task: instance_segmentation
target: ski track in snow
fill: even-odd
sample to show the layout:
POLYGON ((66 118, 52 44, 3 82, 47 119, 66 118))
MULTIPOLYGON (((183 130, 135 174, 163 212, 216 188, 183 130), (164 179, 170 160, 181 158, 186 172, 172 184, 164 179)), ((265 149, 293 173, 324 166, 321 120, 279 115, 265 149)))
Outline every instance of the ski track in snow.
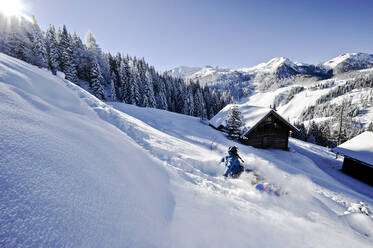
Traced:
MULTIPOLYGON (((65 231, 71 235, 59 239, 53 233, 54 222, 49 233, 45 233, 45 223, 49 221, 60 221, 60 217, 52 218, 47 213, 37 224, 44 236, 32 237, 36 240, 43 238, 55 238, 60 246, 72 247, 77 244, 98 247, 150 247, 300 247, 373 247, 372 218, 359 214, 343 215, 349 204, 364 200, 371 211, 373 203, 372 199, 356 192, 334 179, 339 171, 328 168, 320 170, 313 160, 321 161, 330 160, 330 155, 320 148, 316 154, 301 152, 308 144, 292 140, 290 152, 275 150, 261 150, 235 143, 229 140, 221 133, 202 123, 196 118, 154 109, 147 109, 113 102, 113 107, 100 101, 79 87, 66 80, 62 79, 66 87, 62 91, 70 90, 72 93, 67 100, 58 95, 47 95, 44 100, 56 103, 57 107, 86 116, 85 122, 92 122, 111 133, 111 138, 120 144, 112 151, 117 161, 124 158, 116 156, 125 148, 127 155, 140 153, 145 162, 135 178, 129 171, 119 173, 130 186, 129 190, 115 180, 109 184, 108 189, 114 192, 106 191, 94 182, 109 182, 110 178, 121 179, 114 176, 115 172, 106 173, 103 181, 98 177, 88 178, 84 185, 88 191, 91 184, 96 185, 100 192, 101 199, 108 199, 110 203, 102 205, 96 197, 96 192, 91 194, 91 208, 84 206, 84 211, 90 211, 91 215, 85 215, 79 211, 65 220, 61 228, 70 223, 75 223, 76 233, 65 231), (283 191, 289 194, 278 197, 260 193, 251 185, 248 174, 243 174, 239 180, 228 180, 220 176, 224 170, 223 165, 216 165, 227 149, 232 144, 237 145, 248 168, 255 169, 269 181, 281 186, 283 191), (115 208, 123 197, 128 197, 129 210, 128 217, 115 208), (146 208, 150 213, 144 217, 142 212, 133 211, 137 204, 147 204, 147 198, 151 198, 150 205, 146 208), (168 194, 167 181, 159 168, 165 169, 169 175, 169 189, 172 194, 172 200, 168 194), (82 220, 80 216, 87 218, 97 216, 97 210, 93 207, 100 207, 100 219, 82 220), (124 226, 117 222, 116 218, 130 221, 124 226), (89 240, 75 243, 81 234, 89 240), (98 237, 103 238, 109 243, 95 243, 98 237), (88 225, 95 225, 99 220, 101 225, 95 229, 88 225), (109 196, 113 194, 119 198, 113 200, 109 196), (146 158, 149 152, 155 159, 146 158), (159 161, 163 161, 163 166, 158 167, 159 161), (73 108, 74 104, 78 104, 81 108, 73 108), (132 198, 138 193, 140 199, 132 198), (134 224, 137 217, 141 223, 134 224), (133 230, 129 229, 131 222, 134 226, 133 230), (153 226, 146 228, 150 221, 153 226), (88 224, 87 228, 85 233, 84 224, 88 224), (153 216, 158 213, 163 216, 153 216), (106 213, 111 214, 107 219, 106 213), (123 215, 116 216, 115 212, 123 215), (158 180, 160 185, 154 184, 158 180)), ((44 114, 41 119, 54 114, 50 107, 26 92, 18 91, 18 96, 44 114)), ((20 67, 14 66, 9 74, 16 74, 23 77, 22 70, 28 69, 30 74, 36 73, 48 78, 53 78, 48 72, 42 72, 37 68, 4 56, 6 60, 10 60, 20 67)), ((26 236, 32 222, 21 222, 22 227, 18 228, 12 223, 6 223, 16 237, 26 236)), ((29 77, 23 79, 28 86, 18 84, 18 88, 34 90, 34 83, 29 77)), ((6 183, 1 184, 1 179, 7 180, 13 176, 0 173, 0 189, 4 190, 6 183)), ((62 187, 69 189, 69 181, 55 184, 56 190, 62 187)), ((65 155, 71 162, 78 158, 70 156, 75 152, 67 149, 65 155)), ((0 239, 7 238, 13 240, 3 228, 0 232, 0 239)), ((25 247, 39 247, 29 239, 25 247)), ((110 158, 105 165, 115 170, 110 158)), ((35 125, 39 125, 37 119, 28 116, 30 122, 35 121, 35 125)), ((41 167, 39 172, 34 172, 36 177, 46 169, 41 167)), ((7 209, 11 203, 3 202, 3 208, 7 209)), ((100 166, 95 169, 100 173, 104 172, 100 166)), ((49 209, 55 215, 53 204, 49 209)), ((75 181, 72 188, 80 186, 75 181)), ((0 78, 7 79, 0 71, 0 78)), ((102 157, 97 163, 105 163, 102 157)), ((0 220, 0 226, 4 228, 4 222, 0 220)), ((352 180, 349 185, 358 185, 352 180)), ((24 133, 26 138, 32 133, 24 133)), ((107 145, 115 145, 105 140, 107 145)), ((70 192, 73 198, 76 192, 70 192)), ((86 190, 80 189, 83 195, 86 190)), ((79 180, 73 176, 71 180, 79 180)), ((36 201, 31 195, 29 199, 36 201)), ((16 247, 18 243, 10 243, 16 247)), ((61 199, 61 204, 67 203, 61 199)), ((60 235, 64 230, 58 230, 60 235)), ((36 179, 35 186, 39 183, 36 179)), ((372 189, 366 186, 366 190, 372 189)))

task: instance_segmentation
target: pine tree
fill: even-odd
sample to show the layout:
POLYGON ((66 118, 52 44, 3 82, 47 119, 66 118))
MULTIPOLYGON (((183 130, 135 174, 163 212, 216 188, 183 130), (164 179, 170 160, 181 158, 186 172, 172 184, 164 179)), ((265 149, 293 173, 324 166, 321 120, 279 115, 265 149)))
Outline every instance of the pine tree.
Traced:
POLYGON ((195 111, 195 106, 194 102, 193 91, 191 85, 190 85, 186 87, 183 93, 183 108, 182 112, 183 114, 193 116, 195 111))
POLYGON ((298 132, 292 132, 292 137, 300 140, 306 141, 307 137, 307 131, 303 123, 298 124, 294 124, 294 125, 298 130, 298 132))
POLYGON ((225 128, 227 132, 228 136, 229 139, 238 140, 241 134, 241 127, 243 126, 242 115, 237 105, 233 105, 229 111, 227 120, 226 121, 226 126, 225 128))
POLYGON ((114 82, 114 80, 111 81, 111 87, 110 85, 111 89, 111 94, 110 94, 111 96, 110 97, 112 102, 116 102, 117 100, 116 92, 116 88, 114 82))
POLYGON ((194 101, 195 105, 194 116, 200 117, 203 119, 207 118, 206 107, 206 105, 203 98, 202 93, 199 87, 199 84, 197 84, 196 89, 194 95, 194 101))
POLYGON ((338 124, 338 134, 336 138, 337 144, 338 146, 342 143, 347 140, 347 136, 348 128, 352 125, 352 121, 348 114, 349 113, 350 103, 347 99, 345 97, 339 106, 334 117, 335 120, 338 124))
POLYGON ((98 55, 101 54, 101 50, 98 45, 96 41, 96 39, 91 31, 88 31, 85 36, 85 44, 88 50, 98 55))
POLYGON ((210 119, 214 116, 214 112, 212 106, 213 105, 212 100, 211 94, 209 88, 206 86, 204 86, 203 91, 203 96, 206 106, 206 110, 207 118, 210 119))
POLYGON ((103 84, 104 79, 103 78, 101 74, 100 68, 96 60, 94 59, 91 64, 90 77, 90 84, 93 94, 93 95, 102 100, 105 100, 105 96, 103 84))
POLYGON ((130 85, 133 98, 131 100, 131 104, 135 104, 136 106, 140 106, 140 105, 142 101, 142 96, 140 92, 139 83, 141 83, 140 78, 138 73, 132 70, 130 81, 130 85))
POLYGON ((175 93, 173 103, 174 108, 176 113, 182 113, 186 114, 184 111, 185 99, 186 85, 181 83, 181 80, 177 80, 175 84, 175 93))
POLYGON ((77 73, 77 77, 84 80, 89 80, 89 65, 90 57, 89 53, 87 53, 86 49, 82 41, 79 36, 75 33, 74 33, 71 38, 72 55, 73 61, 74 62, 77 73))
POLYGON ((45 42, 42 32, 39 26, 36 21, 35 17, 33 15, 32 26, 32 31, 31 36, 32 44, 33 60, 31 63, 40 67, 47 67, 47 54, 45 42))
POLYGON ((331 132, 329 124, 325 122, 319 124, 319 130, 321 135, 320 136, 318 140, 316 140, 316 144, 326 147, 331 147, 335 145, 330 141, 331 139, 331 132))
POLYGON ((143 106, 146 107, 154 108, 156 107, 156 103, 154 95, 153 82, 153 78, 150 72, 148 71, 146 71, 145 75, 146 79, 144 87, 144 99, 143 106))
POLYGON ((77 82, 77 75, 76 66, 74 62, 73 57, 72 43, 71 38, 67 31, 66 27, 64 24, 62 33, 60 39, 60 47, 61 51, 60 58, 60 65, 62 70, 65 74, 67 80, 69 80, 73 82, 77 82))
POLYGON ((168 106, 166 94, 166 88, 164 83, 164 79, 160 79, 159 81, 158 79, 158 91, 157 104, 157 108, 165 110, 169 109, 168 108, 168 106))
POLYGON ((50 26, 47 31, 46 34, 46 38, 47 58, 49 68, 55 76, 58 69, 58 56, 59 58, 58 49, 58 44, 56 38, 56 34, 54 26, 50 26))
POLYGON ((314 121, 313 120, 308 128, 307 137, 307 142, 313 143, 316 144, 316 140, 318 140, 320 135, 320 133, 318 127, 314 121))
POLYGON ((110 85, 110 79, 111 75, 110 71, 110 67, 106 60, 104 59, 105 55, 103 55, 102 51, 98 44, 97 45, 96 39, 91 31, 88 31, 85 37, 86 47, 88 52, 95 58, 98 63, 100 67, 101 73, 104 79, 105 83, 106 85, 106 83, 110 85))
POLYGON ((134 85, 133 83, 131 69, 126 59, 124 58, 123 58, 120 63, 120 78, 122 93, 121 92, 122 97, 122 101, 123 101, 129 104, 135 104, 134 97, 134 85))

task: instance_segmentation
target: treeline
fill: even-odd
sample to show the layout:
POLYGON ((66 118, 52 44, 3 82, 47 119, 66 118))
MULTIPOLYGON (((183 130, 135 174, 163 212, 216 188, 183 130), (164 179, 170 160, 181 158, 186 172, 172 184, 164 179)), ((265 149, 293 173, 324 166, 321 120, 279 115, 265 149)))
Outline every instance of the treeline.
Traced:
MULTIPOLYGON (((366 131, 373 131, 373 122, 371 122, 364 128, 360 128, 356 126, 351 125, 347 128, 342 128, 340 134, 336 124, 337 119, 332 119, 317 123, 313 121, 309 124, 307 129, 303 123, 297 123, 293 125, 298 128, 299 132, 297 133, 292 133, 292 137, 322 146, 332 148, 337 146, 340 144, 345 142, 366 131)), ((350 125, 348 123, 341 125, 350 125)))
POLYGON ((207 86, 201 87, 198 81, 187 81, 157 72, 154 67, 147 64, 144 60, 119 53, 114 55, 103 52, 97 43, 94 36, 90 31, 86 35, 84 43, 76 33, 71 34, 64 25, 62 29, 50 26, 46 31, 42 31, 34 18, 31 22, 22 18, 6 17, 0 13, 0 52, 17 58, 42 68, 47 68, 55 75, 59 70, 65 74, 65 78, 85 88, 98 98, 105 101, 117 101, 144 107, 158 108, 188 115, 204 118, 211 118, 226 105, 232 102, 232 98, 229 92, 221 92, 217 90, 210 90, 207 86))
MULTIPOLYGON (((327 94, 322 96, 318 98, 315 105, 310 106, 303 111, 300 116, 300 120, 303 121, 310 120, 316 118, 332 116, 334 113, 338 112, 339 104, 331 103, 330 100, 343 95, 357 89, 365 89, 368 91, 372 91, 373 87, 373 74, 369 75, 355 78, 355 79, 348 80, 345 84, 338 86, 334 89, 330 90, 327 94)), ((354 117, 360 114, 365 109, 369 106, 373 106, 373 97, 371 94, 367 94, 365 98, 361 98, 361 110, 357 104, 352 104, 351 99, 350 99, 345 111, 350 117, 354 117)))
MULTIPOLYGON (((360 134, 365 131, 373 131, 373 122, 367 123, 364 125, 358 121, 354 121, 353 117, 356 117, 362 110, 359 109, 358 104, 352 104, 351 99, 345 97, 339 104, 332 104, 329 102, 317 106, 317 111, 312 113, 314 113, 318 116, 308 115, 307 119, 311 120, 316 119, 321 117, 317 123, 315 121, 311 121, 306 129, 303 123, 294 125, 301 131, 295 136, 300 139, 323 146, 330 147, 334 147, 360 134)), ((363 102, 363 107, 366 108, 373 106, 373 102, 366 102, 367 98, 360 97, 363 102)), ((366 95, 369 97, 370 93, 366 95)))
POLYGON ((353 91, 355 89, 369 88, 373 88, 373 74, 369 74, 367 75, 361 76, 353 79, 347 80, 345 84, 338 86, 334 89, 328 92, 328 94, 324 95, 317 100, 316 103, 317 105, 328 101, 333 98, 340 96, 353 91))

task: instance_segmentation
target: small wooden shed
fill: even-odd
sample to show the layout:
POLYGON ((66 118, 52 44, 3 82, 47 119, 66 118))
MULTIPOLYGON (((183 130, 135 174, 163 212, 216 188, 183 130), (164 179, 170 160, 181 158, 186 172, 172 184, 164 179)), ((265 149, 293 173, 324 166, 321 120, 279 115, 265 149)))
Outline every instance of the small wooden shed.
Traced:
POLYGON ((342 171, 345 173, 373 186, 373 132, 366 131, 350 140, 333 149, 333 152, 340 154, 344 156, 342 171))
MULTIPOLYGON (((246 105, 239 105, 239 108, 243 116, 244 127, 241 134, 240 141, 241 143, 258 148, 270 148, 288 150, 288 139, 291 131, 298 132, 298 130, 275 111, 273 109, 246 105)), ((226 107, 210 120, 210 125, 219 130, 224 130, 229 110, 232 105, 225 106, 226 107)))

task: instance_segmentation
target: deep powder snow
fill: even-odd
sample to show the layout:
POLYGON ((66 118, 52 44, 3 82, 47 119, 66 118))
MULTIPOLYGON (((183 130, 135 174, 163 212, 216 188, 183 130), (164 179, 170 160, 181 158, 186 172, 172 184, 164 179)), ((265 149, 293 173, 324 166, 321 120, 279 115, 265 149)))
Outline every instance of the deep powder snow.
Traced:
POLYGON ((269 181, 280 186, 288 195, 277 197, 258 192, 250 182, 249 174, 245 174, 238 180, 227 180, 220 176, 224 170, 223 165, 217 164, 229 145, 235 144, 221 133, 211 128, 197 118, 154 109, 147 109, 119 103, 107 105, 72 83, 37 68, 4 55, 0 55, 0 246, 9 247, 360 247, 373 247, 372 218, 358 213, 350 214, 344 213, 351 204, 363 200, 371 211, 373 202, 371 198, 356 191, 360 188, 368 191, 372 188, 347 177, 343 179, 349 183, 339 180, 337 167, 341 164, 341 160, 333 160, 333 154, 325 149, 295 140, 290 141, 290 152, 274 150, 262 150, 237 144, 247 167, 255 169, 269 181))

